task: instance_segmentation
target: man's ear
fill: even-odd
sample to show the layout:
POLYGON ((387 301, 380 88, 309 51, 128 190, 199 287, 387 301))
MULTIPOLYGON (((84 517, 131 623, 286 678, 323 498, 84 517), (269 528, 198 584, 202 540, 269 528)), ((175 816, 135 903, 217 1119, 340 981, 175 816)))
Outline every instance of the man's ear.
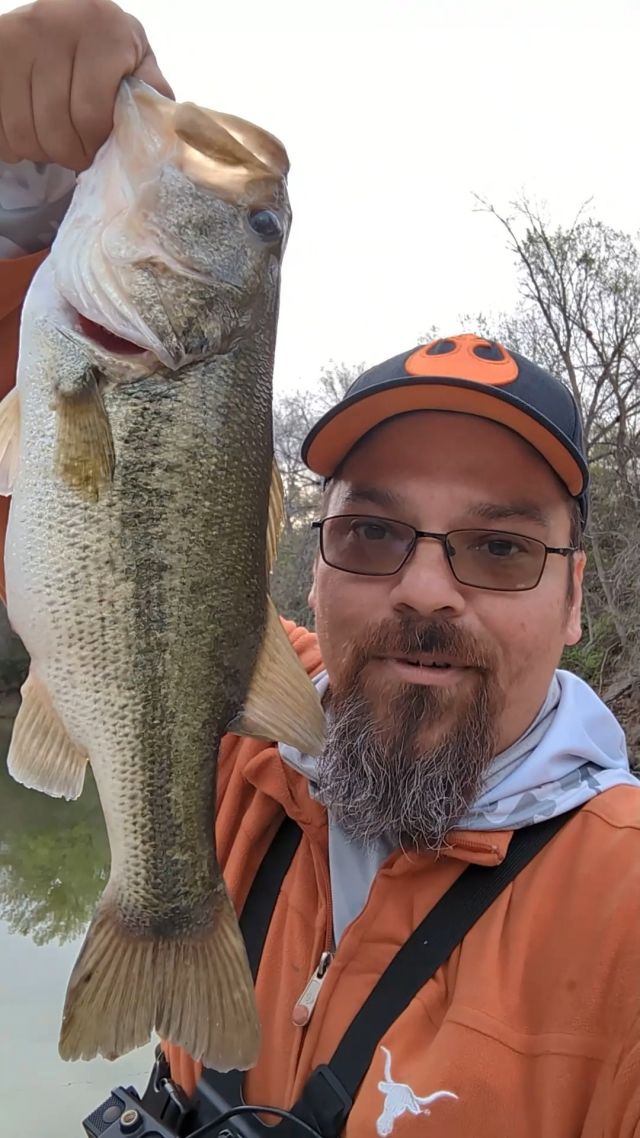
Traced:
POLYGON ((583 596, 583 581, 586 563, 586 554, 582 551, 573 555, 572 560, 573 587, 571 603, 569 607, 565 635, 565 646, 570 647, 576 645, 582 637, 582 623, 581 619, 583 596))
POLYGON ((319 559, 319 553, 316 553, 313 563, 312 570, 312 582, 307 601, 308 605, 312 612, 316 613, 316 585, 317 571, 319 559))

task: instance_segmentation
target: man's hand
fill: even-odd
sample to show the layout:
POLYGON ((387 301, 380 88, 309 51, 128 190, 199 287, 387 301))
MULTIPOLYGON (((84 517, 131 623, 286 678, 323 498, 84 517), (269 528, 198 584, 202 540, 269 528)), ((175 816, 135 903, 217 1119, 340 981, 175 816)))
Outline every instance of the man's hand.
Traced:
POLYGON ((123 77, 134 75, 171 98, 173 94, 159 69, 141 24, 109 0, 36 0, 31 4, 0 16, 0 159, 11 163, 22 159, 51 162, 79 171, 87 168, 111 131, 116 94, 123 77))

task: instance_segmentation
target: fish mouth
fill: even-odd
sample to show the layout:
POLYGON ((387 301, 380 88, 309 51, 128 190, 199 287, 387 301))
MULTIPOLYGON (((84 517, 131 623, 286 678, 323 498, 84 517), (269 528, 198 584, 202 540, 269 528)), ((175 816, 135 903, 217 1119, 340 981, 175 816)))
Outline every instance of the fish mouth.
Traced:
POLYGON ((104 350, 110 353, 129 356, 147 354, 149 349, 143 347, 115 334, 105 327, 84 316, 74 309, 75 318, 83 335, 104 350))
MULTIPOLYGON (((233 329, 216 344, 203 342, 203 350, 189 350, 180 342, 174 330, 174 347, 158 344, 152 346, 139 344, 113 331, 109 327, 84 315, 79 309, 65 301, 70 324, 69 333, 76 339, 80 339, 85 346, 90 346, 104 363, 124 367, 128 375, 132 366, 134 371, 142 365, 147 372, 154 372, 164 367, 174 374, 184 365, 214 356, 219 359, 235 349, 241 341, 244 325, 233 329)), ((224 283, 228 288, 240 292, 236 285, 224 283)), ((164 312, 170 325, 171 320, 163 303, 164 312)))

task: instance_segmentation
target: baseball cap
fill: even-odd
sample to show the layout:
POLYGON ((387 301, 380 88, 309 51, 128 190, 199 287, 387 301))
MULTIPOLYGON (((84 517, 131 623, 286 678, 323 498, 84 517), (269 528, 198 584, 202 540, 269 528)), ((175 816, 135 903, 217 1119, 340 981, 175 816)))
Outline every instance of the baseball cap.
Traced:
POLYGON ((580 506, 583 527, 587 521, 589 474, 578 407, 569 389, 555 376, 501 344, 469 333, 438 339, 413 348, 371 368, 357 378, 340 401, 316 423, 303 442, 302 457, 309 469, 329 480, 350 451, 369 431, 388 419, 406 413, 426 410, 458 412, 485 418, 510 429, 527 441, 547 462, 580 506))

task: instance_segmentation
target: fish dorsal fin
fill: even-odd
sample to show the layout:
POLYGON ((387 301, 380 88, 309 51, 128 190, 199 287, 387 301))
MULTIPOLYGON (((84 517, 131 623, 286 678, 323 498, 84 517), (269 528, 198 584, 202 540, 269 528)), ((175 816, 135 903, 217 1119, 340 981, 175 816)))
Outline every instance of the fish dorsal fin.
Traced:
POLYGON ((272 466, 272 474, 269 499, 267 539, 267 573, 270 574, 276 559, 278 546, 284 523, 284 491, 282 481, 275 457, 272 466))
POLYGON ((17 389, 14 387, 0 404, 0 495, 11 495, 17 474, 19 461, 20 419, 20 404, 17 389))
POLYGON ((297 657, 271 599, 267 597, 267 610, 263 640, 243 709, 228 726, 233 733, 289 744, 304 753, 316 756, 320 754, 324 745, 325 727, 324 713, 316 690, 297 657))

